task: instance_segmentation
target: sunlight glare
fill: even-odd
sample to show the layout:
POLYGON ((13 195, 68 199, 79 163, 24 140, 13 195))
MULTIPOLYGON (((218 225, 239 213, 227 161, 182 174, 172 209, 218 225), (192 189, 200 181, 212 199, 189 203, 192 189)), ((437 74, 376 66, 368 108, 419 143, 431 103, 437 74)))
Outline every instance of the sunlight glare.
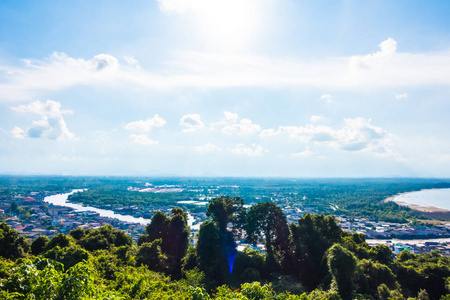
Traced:
POLYGON ((194 26, 207 46, 224 50, 245 50, 258 36, 258 31, 261 25, 262 13, 261 1, 255 0, 187 0, 183 2, 183 7, 178 6, 178 12, 188 15, 191 19, 194 26))

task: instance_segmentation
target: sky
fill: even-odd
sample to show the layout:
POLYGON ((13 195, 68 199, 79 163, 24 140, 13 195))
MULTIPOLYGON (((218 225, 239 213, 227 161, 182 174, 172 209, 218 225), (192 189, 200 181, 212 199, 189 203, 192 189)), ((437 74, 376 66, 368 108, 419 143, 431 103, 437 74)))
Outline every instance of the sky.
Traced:
POLYGON ((0 1, 0 174, 104 175, 119 176, 346 177, 450 177, 450 17, 450 1, 360 1, 240 0, 68 1, 6 1, 0 1))

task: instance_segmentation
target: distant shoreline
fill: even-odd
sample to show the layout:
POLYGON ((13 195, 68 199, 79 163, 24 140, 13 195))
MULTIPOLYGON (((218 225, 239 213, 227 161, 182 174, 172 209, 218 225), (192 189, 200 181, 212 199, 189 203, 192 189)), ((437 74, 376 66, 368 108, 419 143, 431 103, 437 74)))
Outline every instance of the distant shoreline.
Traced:
POLYGON ((397 203, 398 205, 405 206, 411 208, 411 209, 422 213, 431 214, 449 214, 450 216, 450 210, 437 207, 433 206, 423 206, 406 202, 407 201, 396 200, 396 198, 402 195, 407 194, 413 193, 430 190, 436 190, 436 188, 432 188, 434 189, 423 189, 419 191, 406 192, 397 194, 397 195, 392 196, 385 199, 384 202, 389 202, 391 201, 397 203))

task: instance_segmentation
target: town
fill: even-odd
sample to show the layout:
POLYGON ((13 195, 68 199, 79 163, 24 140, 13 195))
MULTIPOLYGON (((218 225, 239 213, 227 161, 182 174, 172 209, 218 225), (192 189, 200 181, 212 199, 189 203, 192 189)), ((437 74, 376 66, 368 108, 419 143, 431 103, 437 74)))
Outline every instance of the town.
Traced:
MULTIPOLYGON (((45 197, 57 194, 56 192, 30 192, 27 196, 17 195, 11 198, 4 195, 0 197, 0 221, 6 223, 21 234, 32 240, 42 234, 50 238, 59 233, 68 233, 72 230, 78 228, 97 228, 107 224, 124 231, 135 240, 144 233, 146 224, 120 220, 113 218, 102 216, 97 212, 87 210, 83 211, 78 211, 69 207, 53 205, 44 201, 45 197)), ((437 224, 430 226, 388 222, 337 215, 337 219, 341 228, 346 232, 364 234, 369 245, 387 244, 395 254, 405 249, 413 253, 429 252, 436 250, 445 255, 450 255, 450 224, 437 224)), ((191 243, 196 244, 196 235, 202 222, 206 220, 206 209, 198 209, 201 207, 206 208, 207 199, 202 198, 197 201, 180 201, 180 205, 187 207, 188 215, 188 224, 191 230, 191 243)), ((105 205, 100 208, 113 210, 117 214, 145 218, 149 221, 155 212, 159 210, 170 215, 171 205, 155 205, 143 208, 135 206, 115 207, 105 205)), ((280 204, 281 208, 285 213, 289 223, 295 222, 307 212, 316 213, 317 209, 313 206, 304 206, 297 204, 280 204)), ((250 246, 242 239, 238 244, 238 249, 242 250, 247 247, 251 247, 265 253, 264 245, 250 246)), ((253 203, 245 206, 250 207, 253 203)))

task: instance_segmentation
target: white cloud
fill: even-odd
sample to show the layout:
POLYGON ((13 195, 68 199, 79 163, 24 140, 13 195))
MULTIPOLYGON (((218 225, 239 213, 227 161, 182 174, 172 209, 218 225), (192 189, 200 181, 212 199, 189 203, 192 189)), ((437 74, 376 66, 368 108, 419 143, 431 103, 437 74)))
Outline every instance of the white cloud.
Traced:
POLYGON ((17 107, 12 107, 11 109, 15 111, 22 112, 29 112, 42 115, 52 115, 71 114, 74 112, 70 110, 61 110, 61 103, 59 102, 54 101, 50 100, 48 100, 44 103, 40 101, 36 101, 32 102, 27 105, 20 105, 17 107))
POLYGON ((316 125, 309 124, 305 126, 279 126, 278 130, 272 129, 263 130, 260 134, 261 137, 270 137, 280 135, 284 135, 296 140, 306 143, 312 142, 312 143, 324 145, 331 148, 345 151, 356 152, 364 152, 371 153, 376 156, 385 157, 393 157, 401 160, 400 154, 393 150, 392 135, 387 133, 381 127, 373 126, 370 119, 358 117, 353 119, 349 118, 344 119, 344 126, 339 129, 335 129, 328 126, 316 125))
POLYGON ((333 100, 331 95, 327 94, 325 94, 321 96, 320 99, 323 100, 324 100, 328 103, 332 103, 333 100))
POLYGON ((115 57, 107 54, 100 54, 90 59, 74 58, 62 53, 53 53, 49 58, 42 60, 33 59, 23 60, 24 65, 19 67, 0 65, 4 73, 0 85, 0 102, 21 99, 29 99, 39 92, 59 90, 81 85, 97 86, 102 85, 117 87, 135 85, 151 89, 200 88, 249 87, 262 87, 281 88, 301 86, 329 89, 359 89, 383 87, 399 87, 437 85, 450 85, 450 51, 431 53, 410 53, 397 51, 397 42, 390 37, 379 45, 380 50, 372 54, 330 58, 313 61, 302 61, 295 58, 287 60, 251 55, 218 54, 189 52, 179 52, 167 62, 161 64, 159 71, 146 70, 129 63, 121 66, 115 57))
POLYGON ((396 54, 397 43, 393 38, 388 38, 388 39, 379 44, 380 51, 375 52, 375 53, 363 56, 353 56, 350 61, 350 68, 354 69, 367 69, 379 66, 381 64, 386 62, 396 54))
POLYGON ((62 114, 70 114, 74 112, 70 110, 62 110, 59 102, 48 100, 44 103, 39 101, 32 102, 27 105, 21 105, 17 107, 12 107, 11 109, 22 113, 29 112, 43 116, 38 120, 32 122, 32 126, 26 130, 26 131, 16 126, 11 132, 12 136, 16 138, 22 138, 26 137, 35 138, 46 138, 56 140, 63 140, 74 139, 75 135, 71 132, 68 129, 62 114))
POLYGON ((65 140, 74 139, 75 135, 68 130, 65 121, 61 115, 54 115, 50 116, 43 116, 40 120, 32 122, 32 126, 26 130, 26 136, 32 138, 44 138, 56 140, 65 140))
POLYGON ((231 150, 231 153, 238 155, 242 155, 254 157, 257 156, 261 156, 268 151, 266 150, 260 145, 253 143, 251 147, 247 147, 243 144, 238 144, 236 147, 231 150))
POLYGON ((260 131, 261 129, 260 125, 254 123, 249 119, 241 119, 237 114, 225 111, 224 112, 225 117, 223 121, 213 124, 213 126, 222 126, 222 133, 229 135, 249 135, 254 134, 260 131))
POLYGON ((135 57, 129 56, 124 56, 124 60, 130 65, 137 66, 139 66, 139 61, 134 58, 135 57))
POLYGON ((199 114, 185 114, 180 120, 180 125, 187 127, 182 131, 187 132, 191 132, 200 129, 204 127, 204 123, 203 123, 199 114))
POLYGON ((101 54, 94 56, 95 57, 91 60, 91 64, 95 69, 99 71, 102 70, 117 70, 119 66, 118 60, 113 56, 106 54, 101 54))
POLYGON ((301 152, 291 154, 293 155, 291 156, 298 157, 309 157, 313 156, 317 154, 317 152, 314 152, 310 150, 309 146, 307 146, 305 150, 301 152))
POLYGON ((15 138, 18 138, 22 139, 26 137, 25 131, 22 129, 18 127, 14 127, 11 131, 11 133, 10 131, 11 135, 15 138))
POLYGON ((310 121, 313 123, 321 122, 321 121, 325 120, 324 116, 322 115, 314 115, 310 117, 310 121))
POLYGON ((406 93, 402 93, 404 94, 399 94, 395 95, 395 99, 401 99, 409 97, 408 96, 408 94, 406 93))
POLYGON ((194 150, 195 152, 202 153, 209 153, 211 152, 220 150, 220 148, 215 145, 211 143, 207 143, 207 144, 200 146, 195 147, 194 150))
POLYGON ((157 0, 160 9, 165 12, 173 12, 182 13, 186 11, 192 3, 194 1, 184 0, 157 0))
POLYGON ((134 143, 146 146, 155 145, 159 143, 160 142, 150 139, 147 135, 143 134, 138 134, 140 135, 135 134, 131 134, 130 137, 130 138, 132 141, 134 143))
POLYGON ((148 132, 152 130, 152 128, 157 127, 163 127, 166 123, 165 119, 162 118, 157 115, 159 114, 155 114, 154 116, 146 120, 141 120, 133 122, 128 123, 123 126, 127 130, 141 132, 148 132))

